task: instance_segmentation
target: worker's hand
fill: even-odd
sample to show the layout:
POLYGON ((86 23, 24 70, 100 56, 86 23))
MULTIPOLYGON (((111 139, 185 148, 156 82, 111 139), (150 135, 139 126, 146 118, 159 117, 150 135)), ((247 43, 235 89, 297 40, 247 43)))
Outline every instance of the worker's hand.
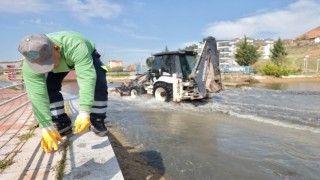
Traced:
POLYGON ((84 112, 80 111, 79 114, 76 119, 75 124, 74 134, 78 134, 83 133, 88 129, 91 123, 90 120, 90 116, 88 112, 84 112))
POLYGON ((41 146, 44 151, 48 153, 52 152, 52 146, 55 151, 58 150, 58 141, 63 142, 63 140, 60 135, 58 131, 52 126, 47 127, 43 128, 42 129, 42 133, 41 146))

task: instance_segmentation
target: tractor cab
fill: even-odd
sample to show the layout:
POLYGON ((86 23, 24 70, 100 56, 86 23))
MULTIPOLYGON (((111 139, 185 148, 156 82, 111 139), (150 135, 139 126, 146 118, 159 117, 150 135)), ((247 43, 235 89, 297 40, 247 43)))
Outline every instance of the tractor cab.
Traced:
POLYGON ((178 78, 182 79, 184 83, 185 82, 190 81, 189 76, 191 73, 196 63, 196 57, 197 53, 193 51, 172 51, 168 52, 163 52, 155 54, 154 55, 154 62, 151 68, 151 75, 157 79, 161 76, 172 76, 173 74, 177 74, 178 78))

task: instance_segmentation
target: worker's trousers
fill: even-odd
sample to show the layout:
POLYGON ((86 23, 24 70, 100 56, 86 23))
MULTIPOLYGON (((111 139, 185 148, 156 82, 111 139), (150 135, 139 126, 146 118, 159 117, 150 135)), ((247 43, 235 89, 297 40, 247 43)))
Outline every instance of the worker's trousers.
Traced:
MULTIPOLYGON (((92 55, 93 60, 93 64, 95 68, 97 79, 96 77, 96 82, 94 98, 94 103, 91 110, 90 117, 91 121, 96 119, 100 119, 104 120, 106 118, 106 114, 108 97, 106 75, 106 70, 102 69, 103 64, 100 59, 100 55, 98 52, 94 51, 92 55)), ((53 122, 70 122, 70 120, 65 112, 64 105, 64 101, 63 97, 61 93, 62 82, 65 77, 68 73, 68 72, 57 73, 49 72, 47 75, 46 81, 50 103, 50 109, 53 122)))

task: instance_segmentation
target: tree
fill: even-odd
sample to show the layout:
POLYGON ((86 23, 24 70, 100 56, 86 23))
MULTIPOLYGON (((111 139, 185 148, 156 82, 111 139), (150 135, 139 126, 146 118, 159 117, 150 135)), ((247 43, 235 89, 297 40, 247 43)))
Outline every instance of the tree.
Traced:
POLYGON ((274 45, 273 49, 270 50, 271 54, 271 61, 275 64, 279 66, 280 65, 282 65, 285 59, 288 54, 285 49, 283 43, 279 37, 278 39, 274 45))
POLYGON ((149 57, 146 59, 146 63, 148 67, 151 67, 152 66, 154 62, 154 58, 153 57, 149 57))
POLYGON ((167 46, 166 45, 164 52, 168 52, 169 50, 167 46))
POLYGON ((195 44, 191 44, 193 45, 186 46, 185 48, 186 49, 184 50, 193 51, 199 47, 195 44))
POLYGON ((254 64, 259 58, 261 56, 259 52, 258 51, 258 47, 250 44, 248 44, 246 36, 244 37, 244 41, 240 43, 239 47, 236 51, 235 55, 236 61, 240 66, 248 66, 254 64))

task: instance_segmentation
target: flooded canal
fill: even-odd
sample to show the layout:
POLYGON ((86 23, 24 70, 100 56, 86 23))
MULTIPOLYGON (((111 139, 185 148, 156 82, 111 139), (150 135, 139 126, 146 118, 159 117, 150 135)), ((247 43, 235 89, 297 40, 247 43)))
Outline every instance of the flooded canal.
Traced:
POLYGON ((128 97, 121 97, 114 93, 109 93, 108 114, 108 119, 111 123, 127 140, 130 144, 138 149, 141 155, 145 157, 151 166, 155 167, 168 179, 320 179, 320 83, 285 83, 280 84, 256 84, 250 87, 227 89, 219 94, 215 94, 211 100, 182 103, 169 103, 157 102, 150 96, 145 96, 135 99, 128 97))

